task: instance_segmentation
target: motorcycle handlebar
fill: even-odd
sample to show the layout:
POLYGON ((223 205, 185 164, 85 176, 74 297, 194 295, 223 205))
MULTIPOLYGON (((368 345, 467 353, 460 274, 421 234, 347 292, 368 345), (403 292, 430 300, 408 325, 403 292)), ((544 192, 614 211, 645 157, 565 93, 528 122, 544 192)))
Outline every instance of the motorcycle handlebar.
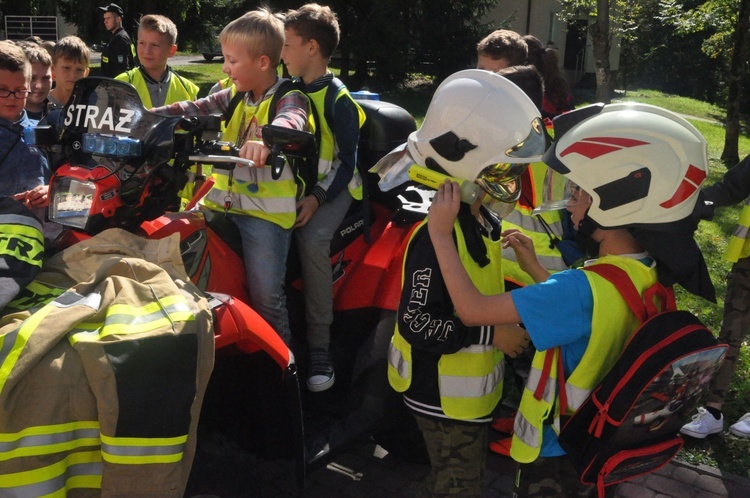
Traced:
POLYGON ((218 169, 224 169, 229 170, 234 169, 234 164, 242 164, 249 167, 254 168, 256 164, 251 160, 234 156, 230 156, 208 155, 200 154, 198 155, 191 155, 187 158, 193 162, 207 164, 211 164, 218 169), (222 167, 225 163, 228 167, 222 167))

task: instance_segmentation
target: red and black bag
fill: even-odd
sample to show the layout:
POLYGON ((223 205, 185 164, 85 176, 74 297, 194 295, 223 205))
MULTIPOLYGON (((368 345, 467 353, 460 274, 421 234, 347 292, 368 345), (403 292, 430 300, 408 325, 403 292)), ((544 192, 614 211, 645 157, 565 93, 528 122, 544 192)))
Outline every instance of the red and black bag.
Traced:
MULTIPOLYGON (((676 310, 673 291, 658 283, 646 290, 642 299, 626 272, 615 266, 603 264, 585 268, 609 280, 619 291, 642 324, 635 332, 612 368, 574 415, 564 422, 559 437, 560 446, 568 453, 584 484, 596 484, 600 498, 604 496, 605 487, 658 469, 667 464, 683 445, 679 430, 696 408, 712 377, 721 365, 728 347, 719 343, 711 332, 691 312, 676 310), (661 300, 663 309, 659 310, 653 302, 661 300)), ((560 396, 561 413, 565 413, 564 396, 560 396)), ((562 394, 565 379, 559 379, 562 394)))

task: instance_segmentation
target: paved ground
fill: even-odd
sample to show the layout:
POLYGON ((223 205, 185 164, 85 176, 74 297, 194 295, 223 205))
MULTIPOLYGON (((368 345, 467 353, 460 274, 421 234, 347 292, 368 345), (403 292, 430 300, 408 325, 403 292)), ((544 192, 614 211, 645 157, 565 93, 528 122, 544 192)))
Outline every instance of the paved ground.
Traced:
MULTIPOLYGON (((261 460, 246 454, 226 460, 227 451, 226 442, 216 444, 196 462, 196 477, 192 478, 186 496, 193 498, 223 497, 238 497, 369 498, 404 498, 417 496, 421 481, 430 469, 426 463, 407 463, 395 460, 374 443, 365 442, 337 458, 325 467, 309 472, 304 491, 297 486, 293 462, 289 460, 261 460)), ((721 497, 738 498, 750 497, 750 479, 738 477, 706 466, 694 466, 678 461, 674 461, 662 469, 652 474, 618 485, 615 491, 616 498, 717 498, 721 497)), ((511 459, 489 452, 487 469, 487 498, 504 498, 511 497, 513 466, 511 459)))

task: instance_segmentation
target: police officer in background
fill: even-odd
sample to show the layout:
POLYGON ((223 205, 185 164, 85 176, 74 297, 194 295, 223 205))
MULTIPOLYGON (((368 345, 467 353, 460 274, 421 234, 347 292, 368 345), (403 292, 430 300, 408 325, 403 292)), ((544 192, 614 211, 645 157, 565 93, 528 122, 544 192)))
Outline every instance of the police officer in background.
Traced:
POLYGON ((122 18, 124 13, 121 7, 111 2, 107 7, 98 7, 104 13, 103 18, 106 29, 113 35, 108 44, 102 49, 101 66, 103 76, 114 78, 116 76, 136 66, 135 59, 135 49, 130 37, 122 26, 122 18))

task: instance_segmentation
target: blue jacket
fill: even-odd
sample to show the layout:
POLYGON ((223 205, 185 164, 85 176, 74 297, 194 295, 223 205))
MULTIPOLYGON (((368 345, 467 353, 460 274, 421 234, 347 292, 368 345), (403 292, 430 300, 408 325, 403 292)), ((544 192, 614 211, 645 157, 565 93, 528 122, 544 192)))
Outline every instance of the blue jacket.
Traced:
POLYGON ((24 127, 35 126, 35 122, 29 119, 24 111, 22 118, 14 123, 0 118, 0 195, 9 197, 19 193, 24 192, 44 183, 48 175, 47 161, 43 154, 37 149, 26 145, 22 136, 24 127))

